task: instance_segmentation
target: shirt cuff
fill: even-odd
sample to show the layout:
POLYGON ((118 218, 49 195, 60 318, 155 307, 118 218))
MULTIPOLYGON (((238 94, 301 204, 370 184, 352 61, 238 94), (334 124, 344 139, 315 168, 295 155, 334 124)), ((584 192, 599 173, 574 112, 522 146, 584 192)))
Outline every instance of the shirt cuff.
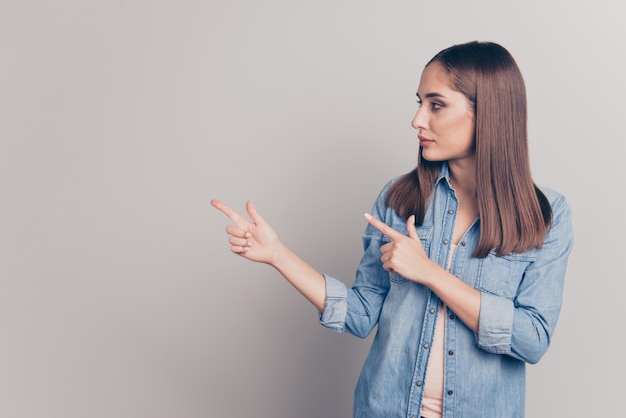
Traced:
POLYGON ((490 353, 503 354, 509 354, 511 350, 511 342, 514 311, 513 301, 505 298, 482 292, 481 295, 481 304, 479 320, 478 339, 478 344, 480 348, 490 353))
POLYGON ((324 275, 326 282, 326 296, 324 310, 320 315, 320 324, 332 330, 339 332, 343 332, 345 324, 345 320, 347 313, 347 289, 344 283, 330 276, 324 275))

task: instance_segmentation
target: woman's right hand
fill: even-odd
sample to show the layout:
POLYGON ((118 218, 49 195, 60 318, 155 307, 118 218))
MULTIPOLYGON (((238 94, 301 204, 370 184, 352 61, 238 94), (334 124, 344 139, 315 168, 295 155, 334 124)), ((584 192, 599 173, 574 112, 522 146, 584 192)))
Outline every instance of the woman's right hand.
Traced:
POLYGON ((218 200, 212 200, 211 204, 230 218, 235 224, 227 227, 226 231, 230 236, 231 251, 253 261, 267 263, 275 268, 304 296, 322 313, 324 309, 326 294, 326 281, 323 275, 315 270, 284 245, 270 226, 258 213, 251 202, 247 203, 246 208, 251 220, 246 219, 231 208, 218 200))
POLYGON ((248 201, 246 205, 247 212, 251 220, 246 219, 230 207, 222 202, 217 200, 212 200, 211 205, 221 211, 233 221, 235 225, 229 225, 225 231, 230 235, 229 241, 231 251, 253 261, 273 264, 274 259, 276 254, 282 245, 277 235, 271 227, 260 215, 256 210, 252 202, 248 201))

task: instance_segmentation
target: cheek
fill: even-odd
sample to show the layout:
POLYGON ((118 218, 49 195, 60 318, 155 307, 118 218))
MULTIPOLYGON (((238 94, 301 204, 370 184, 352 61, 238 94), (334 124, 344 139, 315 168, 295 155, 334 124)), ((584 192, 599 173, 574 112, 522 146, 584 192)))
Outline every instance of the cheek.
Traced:
POLYGON ((469 142, 473 143, 475 135, 475 127, 473 113, 468 113, 467 109, 455 109, 454 111, 445 113, 432 118, 429 122, 430 129, 440 137, 440 139, 446 138, 450 140, 461 141, 464 143, 469 142))
POLYGON ((468 144, 473 146, 475 139, 475 133, 473 127, 474 126, 463 126, 465 127, 461 127, 458 131, 458 137, 468 144))
POLYGON ((473 145, 475 138, 475 127, 473 117, 464 116, 459 118, 455 122, 455 136, 461 140, 468 143, 473 145))

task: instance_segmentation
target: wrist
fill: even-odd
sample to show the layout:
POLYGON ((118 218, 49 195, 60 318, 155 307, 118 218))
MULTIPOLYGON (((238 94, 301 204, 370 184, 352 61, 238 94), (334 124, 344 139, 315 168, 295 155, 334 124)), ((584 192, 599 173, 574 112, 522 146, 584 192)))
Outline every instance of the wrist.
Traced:
POLYGON ((423 277, 422 284, 430 288, 437 282, 441 280, 441 275, 447 273, 447 271, 433 261, 429 259, 429 268, 425 272, 423 277))
POLYGON ((277 269, 281 271, 281 266, 284 266, 285 262, 288 260, 288 256, 289 250, 282 242, 278 241, 268 263, 268 264, 277 269))

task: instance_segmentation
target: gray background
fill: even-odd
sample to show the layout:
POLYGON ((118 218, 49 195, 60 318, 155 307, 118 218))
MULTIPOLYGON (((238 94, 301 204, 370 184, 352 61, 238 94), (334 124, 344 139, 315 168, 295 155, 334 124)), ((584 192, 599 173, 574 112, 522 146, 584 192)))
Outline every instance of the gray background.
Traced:
POLYGON ((219 198, 240 210, 249 198, 292 248, 317 268, 351 283, 361 252, 362 216, 387 180, 414 167, 417 144, 410 122, 416 107, 414 95, 424 63, 443 47, 476 39, 498 41, 514 54, 526 79, 529 98, 532 168, 537 183, 556 188, 568 197, 574 213, 576 244, 571 259, 561 320, 550 351, 539 364, 528 368, 527 417, 615 416, 622 402, 624 367, 622 318, 624 227, 622 183, 626 54, 624 2, 604 1, 312 1, 156 1, 0 0, 0 416, 13 418, 58 417, 347 417, 351 414, 352 392, 370 341, 333 333, 318 326, 315 310, 269 267, 246 262, 229 253, 224 230, 228 219, 208 205, 211 198, 219 198))

